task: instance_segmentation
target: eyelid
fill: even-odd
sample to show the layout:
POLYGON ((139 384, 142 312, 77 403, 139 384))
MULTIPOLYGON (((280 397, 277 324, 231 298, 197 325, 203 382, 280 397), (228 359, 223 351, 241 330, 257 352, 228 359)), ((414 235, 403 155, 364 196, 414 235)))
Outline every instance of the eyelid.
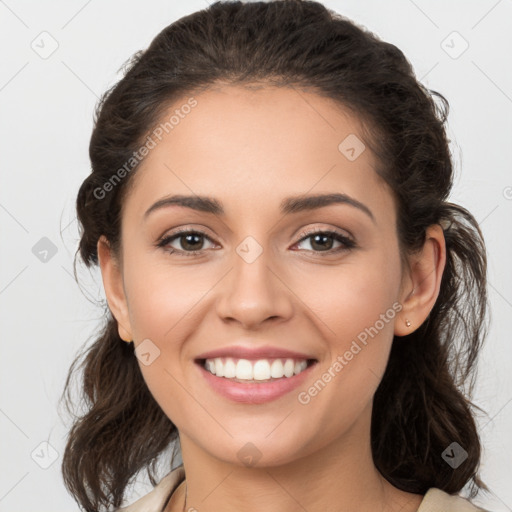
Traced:
POLYGON ((355 241, 351 234, 345 234, 341 232, 336 228, 330 227, 315 227, 313 228, 307 228, 299 233, 300 234, 296 235, 300 237, 297 243, 302 240, 306 237, 318 233, 329 233, 339 235, 339 236, 351 241, 351 242, 355 243, 355 241))

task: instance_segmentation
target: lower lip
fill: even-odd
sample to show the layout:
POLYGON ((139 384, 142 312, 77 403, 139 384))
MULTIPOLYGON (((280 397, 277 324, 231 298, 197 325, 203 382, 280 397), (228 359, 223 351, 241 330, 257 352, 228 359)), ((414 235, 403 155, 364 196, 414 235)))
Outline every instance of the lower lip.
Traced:
POLYGON ((196 363, 205 379, 216 392, 225 397, 233 401, 240 403, 259 404, 269 402, 277 399, 293 390, 303 383, 317 363, 316 360, 300 373, 291 377, 283 377, 274 381, 258 383, 252 382, 243 383, 214 375, 205 369, 200 363, 196 363))

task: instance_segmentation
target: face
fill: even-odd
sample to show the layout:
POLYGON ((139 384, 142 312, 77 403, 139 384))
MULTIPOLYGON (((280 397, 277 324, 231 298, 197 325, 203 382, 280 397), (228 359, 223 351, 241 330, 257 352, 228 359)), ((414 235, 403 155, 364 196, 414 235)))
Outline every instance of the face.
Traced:
MULTIPOLYGON (((358 120, 332 101, 311 93, 282 88, 247 89, 228 86, 196 95, 196 103, 163 138, 152 148, 137 172, 122 212, 122 257, 118 277, 104 278, 110 305, 118 321, 121 337, 133 340, 139 352, 139 366, 153 396, 181 434, 201 452, 220 460, 241 465, 243 450, 257 450, 260 464, 274 465, 289 462, 369 430, 372 399, 384 372, 399 315, 402 277, 397 235, 395 205, 391 193, 375 172, 376 162, 368 147, 361 151, 363 138, 358 120), (269 348, 297 353, 292 369, 302 369, 301 359, 315 359, 302 373, 265 382, 238 382, 208 373, 196 359, 219 348, 232 352, 235 366, 239 359, 269 360, 259 364, 260 378, 268 376, 267 364, 277 372, 276 357, 249 356, 233 351, 234 346, 249 349, 269 348), (149 209, 159 201, 176 195, 209 197, 223 210, 201 211, 175 203, 149 209), (308 196, 340 194, 341 202, 303 202, 308 196), (292 200, 298 200, 296 208, 281 209, 292 200)), ((180 102, 162 117, 167 121, 180 102)))

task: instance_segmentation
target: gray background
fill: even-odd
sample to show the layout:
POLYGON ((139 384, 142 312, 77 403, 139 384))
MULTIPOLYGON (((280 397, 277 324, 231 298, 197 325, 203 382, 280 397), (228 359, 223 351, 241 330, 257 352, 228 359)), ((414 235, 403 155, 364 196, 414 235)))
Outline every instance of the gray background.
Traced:
MULTIPOLYGON (((59 415, 57 405, 67 370, 75 354, 96 328, 103 312, 84 296, 97 300, 104 298, 99 272, 79 271, 83 294, 72 277, 72 260, 78 241, 74 204, 78 187, 89 172, 88 149, 94 107, 100 95, 121 77, 117 70, 135 51, 145 48, 161 29, 180 17, 207 6, 207 0, 138 2, 115 0, 24 2, 0 1, 0 32, 3 63, 0 67, 1 155, 0 221, 2 230, 0 281, 1 354, 0 363, 0 512, 26 512, 40 510, 64 511, 79 510, 64 488, 59 467, 69 420, 59 415)), ((481 224, 489 252, 489 290, 492 312, 490 333, 480 361, 478 386, 474 401, 489 413, 478 420, 484 449, 481 474, 493 492, 493 497, 476 501, 492 511, 512 511, 511 465, 512 385, 511 359, 512 275, 509 268, 512 257, 512 190, 511 157, 512 133, 511 0, 467 1, 331 1, 323 4, 365 26, 385 40, 397 45, 411 61, 421 82, 445 95, 450 102, 449 133, 457 177, 451 200, 468 208, 481 224)), ((132 500, 151 489, 142 476, 132 494, 132 500)))

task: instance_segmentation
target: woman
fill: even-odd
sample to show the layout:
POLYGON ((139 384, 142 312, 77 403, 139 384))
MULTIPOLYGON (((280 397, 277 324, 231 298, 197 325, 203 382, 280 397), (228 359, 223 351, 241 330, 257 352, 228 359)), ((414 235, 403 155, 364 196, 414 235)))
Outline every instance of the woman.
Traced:
MULTIPOLYGON (((487 302, 485 245, 478 224, 467 210, 446 200, 452 186, 452 164, 444 127, 449 105, 443 96, 420 85, 402 51, 316 2, 296 1, 218 2, 163 29, 146 50, 135 55, 124 77, 101 100, 90 145, 92 171, 80 188, 76 208, 82 228, 79 253, 86 264, 100 266, 108 307, 106 324, 84 356, 82 389, 88 409, 71 428, 62 467, 66 485, 84 511, 106 510, 123 505, 127 486, 145 468, 155 489, 125 511, 338 510, 419 512, 480 509, 456 494, 470 483, 472 499, 485 486, 478 476, 481 449, 470 400, 476 359, 484 337, 487 302), (157 483, 155 469, 168 447, 179 449, 184 463, 170 472, 175 453, 166 462, 166 476, 157 483)), ((71 367, 66 386, 69 400, 70 379, 77 369, 78 358, 71 367)))

